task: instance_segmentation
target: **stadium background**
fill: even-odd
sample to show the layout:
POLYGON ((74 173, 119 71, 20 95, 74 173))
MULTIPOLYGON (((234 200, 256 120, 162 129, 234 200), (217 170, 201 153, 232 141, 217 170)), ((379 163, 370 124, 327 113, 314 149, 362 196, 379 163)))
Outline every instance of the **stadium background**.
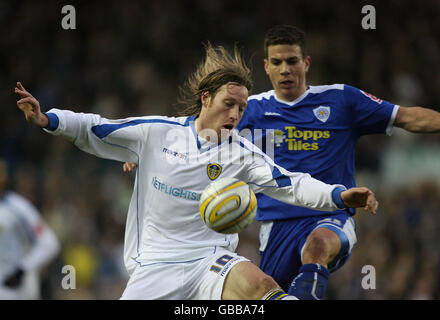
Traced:
MULTIPOLYGON (((312 63, 308 78, 310 84, 348 83, 394 103, 440 108, 440 0, 410 1, 240 1, 103 1, 0 1, 0 102, 0 155, 9 162, 13 178, 11 187, 26 196, 39 208, 62 242, 62 254, 42 272, 43 298, 48 299, 119 299, 127 279, 122 260, 124 225, 133 182, 133 174, 122 174, 122 164, 98 159, 79 151, 70 143, 58 137, 52 137, 27 124, 15 104, 14 85, 18 80, 39 99, 44 110, 57 106, 78 111, 99 113, 108 118, 155 114, 173 115, 177 89, 203 56, 202 43, 208 41, 229 47, 235 42, 243 46, 247 56, 251 59, 255 82, 254 92, 266 91, 271 88, 262 66, 263 52, 262 43, 265 30, 274 24, 285 23, 296 25, 306 30, 312 63), (62 266, 69 264, 76 267, 77 290, 61 289, 62 266), (377 30, 363 30, 361 9, 366 3, 376 7, 377 30), (66 3, 76 7, 76 30, 63 30, 61 9, 66 3)), ((392 139, 380 135, 361 138, 357 152, 357 184, 370 186, 376 193, 381 205, 378 215, 373 217, 360 210, 356 216, 358 244, 346 266, 331 276, 326 299, 440 299, 440 204, 440 156, 439 135, 411 135, 395 128, 392 139), (364 290, 361 285, 363 265, 373 265, 376 270, 376 290, 364 290)), ((239 252, 257 261, 258 226, 255 222, 242 236, 239 252)))

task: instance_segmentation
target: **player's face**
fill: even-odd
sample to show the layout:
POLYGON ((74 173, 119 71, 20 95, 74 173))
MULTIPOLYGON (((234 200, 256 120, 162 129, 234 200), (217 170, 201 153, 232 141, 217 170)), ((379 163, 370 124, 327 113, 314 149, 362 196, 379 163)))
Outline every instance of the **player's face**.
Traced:
POLYGON ((268 47, 268 57, 264 60, 264 64, 266 72, 269 77, 275 91, 277 98, 278 98, 284 101, 293 101, 305 92, 307 88, 306 83, 306 74, 309 68, 311 60, 309 56, 303 58, 300 46, 294 45, 283 44, 281 45, 273 45, 268 47))
POLYGON ((230 132, 237 126, 247 105, 248 91, 244 86, 232 83, 228 83, 219 88, 214 97, 207 92, 202 95, 202 109, 196 122, 197 134, 202 130, 209 129, 216 133, 218 138, 222 139, 226 136, 229 136, 230 132))

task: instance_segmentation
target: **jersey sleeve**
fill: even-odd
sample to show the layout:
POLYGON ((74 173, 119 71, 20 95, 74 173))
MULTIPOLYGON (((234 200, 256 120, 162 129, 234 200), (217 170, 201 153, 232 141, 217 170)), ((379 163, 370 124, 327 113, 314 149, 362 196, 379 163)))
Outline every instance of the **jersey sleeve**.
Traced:
POLYGON ((360 135, 382 133, 391 134, 392 128, 399 106, 378 98, 371 94, 351 86, 344 85, 344 93, 345 101, 352 112, 354 128, 358 131, 360 135))
POLYGON ((131 162, 138 163, 138 157, 142 145, 142 141, 147 141, 148 131, 148 126, 143 125, 139 125, 147 122, 146 117, 142 118, 130 118, 118 120, 109 120, 96 114, 75 113, 68 110, 51 109, 46 114, 49 118, 49 126, 45 131, 54 135, 60 135, 65 137, 74 143, 79 149, 97 156, 103 158, 125 162, 131 162))
POLYGON ((248 143, 244 143, 243 147, 249 151, 247 162, 246 175, 247 182, 256 193, 263 193, 268 196, 288 204, 298 206, 319 210, 331 211, 340 209, 334 201, 332 196, 333 192, 336 188, 347 189, 341 185, 329 185, 310 176, 310 174, 298 172, 291 172, 277 165, 266 155, 254 146, 248 143))

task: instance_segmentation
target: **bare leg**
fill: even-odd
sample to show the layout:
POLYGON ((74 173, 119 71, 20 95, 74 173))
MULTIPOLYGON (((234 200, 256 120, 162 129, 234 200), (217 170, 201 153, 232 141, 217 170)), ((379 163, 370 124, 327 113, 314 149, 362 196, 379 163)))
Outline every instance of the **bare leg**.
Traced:
POLYGON ((326 291, 328 278, 329 276, 328 265, 337 255, 341 248, 341 241, 338 235, 332 230, 325 228, 317 228, 307 238, 302 255, 302 265, 297 276, 293 281, 289 289, 289 294, 298 297, 299 299, 316 300, 322 299, 326 291))
MULTIPOLYGON (((248 261, 244 261, 236 264, 229 272, 225 281, 222 294, 222 299, 227 300, 237 299, 244 300, 258 300, 263 298, 268 292, 277 290, 280 288, 273 278, 266 274, 254 264, 248 261)), ((283 291, 283 297, 288 297, 285 294, 283 291)))
POLYGON ((302 257, 303 264, 319 264, 327 268, 329 263, 334 259, 339 252, 341 247, 341 241, 338 235, 333 231, 329 229, 325 228, 318 228, 313 231, 308 237, 306 241, 302 257))

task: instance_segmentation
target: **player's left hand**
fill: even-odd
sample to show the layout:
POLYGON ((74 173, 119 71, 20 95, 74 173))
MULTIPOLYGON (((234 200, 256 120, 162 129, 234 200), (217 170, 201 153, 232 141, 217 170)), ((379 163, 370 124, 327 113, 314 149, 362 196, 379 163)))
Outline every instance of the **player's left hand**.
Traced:
POLYGON ((372 191, 365 187, 357 187, 346 190, 341 193, 341 198, 344 203, 347 207, 355 208, 359 208, 363 207, 365 211, 369 211, 373 214, 375 214, 379 204, 375 197, 375 195, 372 191))

